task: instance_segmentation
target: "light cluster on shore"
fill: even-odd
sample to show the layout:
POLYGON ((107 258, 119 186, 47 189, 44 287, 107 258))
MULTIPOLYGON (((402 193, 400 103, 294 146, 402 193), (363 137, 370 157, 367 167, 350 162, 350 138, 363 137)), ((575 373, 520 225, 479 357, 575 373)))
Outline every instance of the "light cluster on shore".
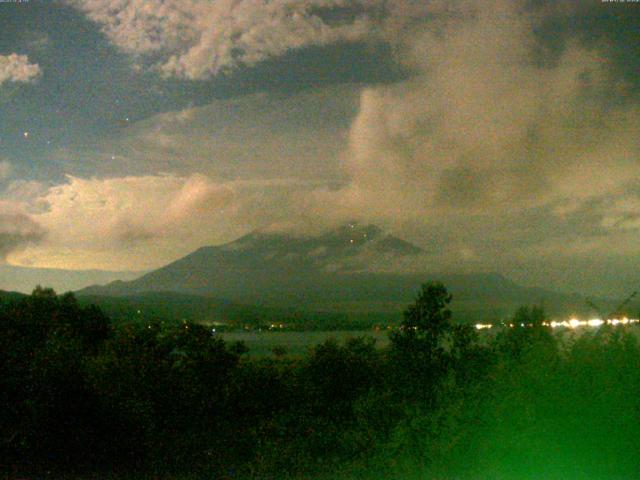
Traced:
MULTIPOLYGON (((626 317, 602 320, 604 319, 596 318, 585 320, 581 320, 576 318, 572 318, 568 320, 542 322, 542 326, 547 326, 553 328, 569 328, 574 329, 580 327, 599 327, 606 324, 614 326, 621 325, 637 324, 640 323, 640 319, 630 319, 626 317)), ((474 327, 478 330, 490 329, 497 325, 491 324, 476 323, 474 327)), ((534 324, 524 324, 504 323, 499 326, 513 328, 518 326, 523 327, 532 327, 534 324)))

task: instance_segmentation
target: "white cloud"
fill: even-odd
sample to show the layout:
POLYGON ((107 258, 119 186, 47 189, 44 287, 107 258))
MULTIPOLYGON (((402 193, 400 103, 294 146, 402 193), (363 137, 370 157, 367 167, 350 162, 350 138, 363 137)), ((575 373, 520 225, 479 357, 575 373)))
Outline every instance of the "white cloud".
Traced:
POLYGON ((112 42, 124 51, 152 62, 163 74, 191 79, 203 79, 239 65, 252 65, 269 58, 281 55, 289 50, 312 45, 324 45, 342 41, 355 41, 364 38, 370 30, 367 16, 357 13, 347 22, 325 22, 319 12, 325 9, 351 8, 368 2, 350 2, 343 0, 216 0, 66 0, 101 26, 104 33, 112 42))
POLYGON ((25 212, 30 210, 29 219, 48 233, 44 241, 10 255, 9 260, 16 264, 31 264, 41 267, 140 270, 159 267, 202 246, 229 241, 253 229, 289 218, 292 211, 289 207, 300 193, 314 187, 295 180, 233 181, 221 182, 200 174, 185 176, 166 174, 109 178, 88 178, 68 177, 67 182, 47 189, 35 198, 24 197, 20 205, 25 212))
POLYGON ((110 178, 105 179, 69 177, 66 183, 48 188, 38 196, 24 201, 25 206, 37 204, 42 208, 30 215, 31 219, 41 225, 48 233, 46 241, 10 256, 11 263, 65 268, 142 269, 174 258, 177 252, 183 253, 183 249, 200 246, 207 235, 211 235, 210 228, 219 218, 219 213, 233 201, 233 191, 200 175, 181 177, 170 175, 148 175, 150 176, 110 178), (155 255, 147 255, 152 244, 155 255))
POLYGON ((30 82, 38 78, 42 74, 39 65, 30 63, 28 57, 25 55, 19 55, 14 53, 9 55, 0 55, 0 86, 6 82, 30 82))
POLYGON ((72 231, 79 225, 86 225, 85 235, 69 240, 83 244, 85 237, 93 242, 94 236, 127 242, 132 238, 146 235, 160 235, 167 229, 180 227, 188 220, 195 220, 198 213, 207 209, 211 210, 224 207, 232 193, 228 189, 214 184, 206 178, 198 175, 187 177, 179 177, 171 175, 148 175, 150 176, 97 179, 84 179, 70 176, 67 183, 50 188, 44 197, 50 208, 40 216, 47 224, 63 226, 60 231, 72 231))

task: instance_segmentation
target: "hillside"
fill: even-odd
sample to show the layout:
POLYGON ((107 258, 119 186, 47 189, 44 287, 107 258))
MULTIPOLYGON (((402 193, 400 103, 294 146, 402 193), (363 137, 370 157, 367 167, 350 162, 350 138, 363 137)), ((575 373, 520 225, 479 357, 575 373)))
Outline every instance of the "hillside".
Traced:
POLYGON ((588 313, 589 309, 583 297, 543 289, 523 287, 498 274, 389 273, 380 271, 380 263, 385 261, 388 265, 417 263, 424 250, 403 240, 387 234, 377 227, 349 224, 333 231, 315 237, 299 237, 275 233, 256 232, 224 245, 203 247, 176 261, 131 281, 118 281, 102 286, 89 287, 78 292, 80 297, 122 297, 135 298, 155 292, 170 292, 190 296, 220 299, 215 307, 202 307, 203 300, 182 302, 182 311, 201 310, 203 316, 212 316, 211 311, 222 312, 220 305, 236 304, 276 310, 341 313, 350 315, 382 313, 397 316, 411 302, 421 283, 430 280, 441 280, 454 295, 453 309, 457 317, 466 320, 497 320, 509 316, 519 305, 541 303, 554 315, 588 313))

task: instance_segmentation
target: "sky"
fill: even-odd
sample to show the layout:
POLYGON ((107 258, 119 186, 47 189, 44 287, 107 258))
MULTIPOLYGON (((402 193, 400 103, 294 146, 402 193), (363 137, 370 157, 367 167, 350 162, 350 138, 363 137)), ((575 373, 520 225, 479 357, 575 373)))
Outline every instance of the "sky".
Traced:
POLYGON ((258 228, 305 236, 350 221, 374 223, 426 250, 415 268, 430 272, 500 272, 520 283, 594 294, 625 294, 640 286, 640 2, 516 0, 26 0, 0 2, 0 261, 10 265, 68 269, 147 270, 162 266, 202 246, 227 242, 258 228))

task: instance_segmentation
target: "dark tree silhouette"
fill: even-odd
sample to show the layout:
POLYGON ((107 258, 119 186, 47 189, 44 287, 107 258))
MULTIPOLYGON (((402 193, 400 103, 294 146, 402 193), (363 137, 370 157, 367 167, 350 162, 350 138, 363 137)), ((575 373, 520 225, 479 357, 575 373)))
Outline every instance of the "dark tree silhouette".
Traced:
POLYGON ((495 342, 498 351, 509 361, 529 361, 531 355, 546 357, 548 362, 553 362, 557 360, 559 355, 558 346, 553 336, 552 329, 544 324, 548 318, 542 306, 521 306, 516 311, 511 321, 512 326, 499 333, 496 337, 495 342))
POLYGON ((451 323, 452 313, 448 306, 452 299, 451 295, 443 284, 439 282, 430 282, 422 285, 421 290, 413 303, 403 313, 404 318, 399 332, 394 332, 391 337, 394 347, 401 348, 418 346, 422 350, 431 355, 436 353, 445 335, 451 331, 451 323))
POLYGON ((431 401, 435 398, 435 393, 441 380, 446 374, 450 359, 444 348, 452 328, 451 321, 452 313, 448 306, 452 300, 452 296, 441 282, 430 282, 422 285, 421 289, 414 302, 403 312, 404 318, 400 330, 390 334, 391 354, 395 361, 395 365, 398 370, 397 378, 403 392, 431 401))

